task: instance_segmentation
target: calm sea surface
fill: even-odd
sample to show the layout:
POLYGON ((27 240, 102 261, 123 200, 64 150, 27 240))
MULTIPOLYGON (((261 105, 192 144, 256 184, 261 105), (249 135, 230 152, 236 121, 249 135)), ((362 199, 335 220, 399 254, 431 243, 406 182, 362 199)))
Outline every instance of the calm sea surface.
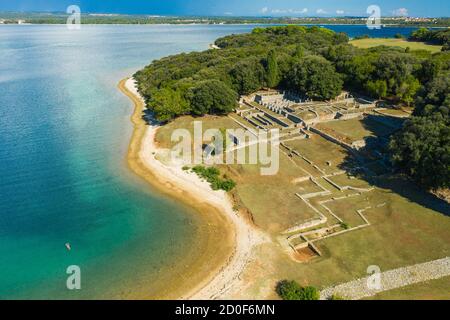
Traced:
MULTIPOLYGON (((135 284, 147 286, 150 293, 153 280, 159 279, 157 273, 176 265, 176 256, 186 251, 199 223, 190 210, 157 193, 131 174, 126 167, 125 156, 131 132, 130 116, 132 103, 116 89, 117 82, 155 59, 175 53, 203 50, 217 38, 228 34, 248 32, 255 26, 84 26, 78 31, 68 31, 65 26, 42 26, 0 26, 0 298, 105 298, 116 297, 130 292, 135 284), (70 265, 79 265, 82 271, 82 291, 66 290, 66 268, 70 265), (70 253, 64 246, 70 242, 72 249, 70 253)), ((329 26, 333 30, 347 32, 351 37, 363 34, 382 37, 391 36, 397 33, 410 34, 411 28, 386 28, 380 31, 370 31, 364 26, 329 26)))

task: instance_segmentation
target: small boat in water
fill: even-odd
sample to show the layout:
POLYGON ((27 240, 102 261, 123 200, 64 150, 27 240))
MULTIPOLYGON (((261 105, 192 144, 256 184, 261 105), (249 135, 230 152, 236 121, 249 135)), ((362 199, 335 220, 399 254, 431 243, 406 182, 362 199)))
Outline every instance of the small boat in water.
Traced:
POLYGON ((70 243, 66 243, 65 245, 68 251, 71 251, 71 247, 70 243))

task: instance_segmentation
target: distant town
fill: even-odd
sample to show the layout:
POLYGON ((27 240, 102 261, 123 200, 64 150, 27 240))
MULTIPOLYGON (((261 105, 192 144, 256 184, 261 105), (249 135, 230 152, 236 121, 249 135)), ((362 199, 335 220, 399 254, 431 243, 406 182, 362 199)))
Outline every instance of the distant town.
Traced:
MULTIPOLYGON (((81 15, 81 23, 84 24, 336 24, 353 25, 364 24, 368 17, 259 17, 205 16, 169 16, 147 15, 127 15, 103 13, 86 13, 81 15)), ((67 21, 68 14, 64 13, 32 13, 10 12, 0 12, 0 24, 63 24, 67 21)), ((450 22, 450 18, 412 17, 383 17, 380 22, 384 25, 409 26, 438 27, 448 27, 450 22)))

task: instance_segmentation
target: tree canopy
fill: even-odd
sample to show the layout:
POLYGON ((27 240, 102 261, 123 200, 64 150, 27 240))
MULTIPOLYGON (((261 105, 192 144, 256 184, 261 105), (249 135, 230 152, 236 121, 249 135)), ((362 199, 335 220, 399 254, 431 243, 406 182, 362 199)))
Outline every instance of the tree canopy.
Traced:
POLYGON ((445 120, 442 115, 437 114, 429 117, 414 117, 406 122, 404 129, 394 137, 390 145, 393 161, 400 170, 413 178, 416 182, 425 187, 433 189, 444 188, 450 187, 450 122, 445 120))
POLYGON ((427 72, 424 78, 428 80, 421 88, 416 97, 414 115, 411 119, 407 120, 402 130, 391 139, 390 146, 393 163, 398 170, 407 174, 419 184, 429 189, 450 188, 450 78, 449 57, 448 52, 436 55, 424 65, 434 67, 427 72))
POLYGON ((314 99, 325 100, 333 98, 341 93, 343 82, 340 75, 335 70, 334 66, 326 59, 320 56, 309 56, 296 61, 292 65, 291 70, 288 75, 288 80, 291 89, 304 95, 314 99))
POLYGON ((222 81, 212 79, 214 80, 207 80, 199 83, 198 85, 191 89, 190 96, 191 112, 196 115, 215 114, 226 114, 234 110, 236 106, 237 95, 235 91, 226 86, 222 81))
POLYGON ((344 45, 349 46, 347 36, 324 28, 296 26, 256 28, 252 33, 228 36, 218 39, 215 43, 222 49, 175 55, 155 61, 135 74, 140 92, 146 100, 148 108, 153 111, 158 120, 167 121, 184 114, 201 115, 208 113, 226 113, 234 110, 229 98, 233 96, 236 102, 239 95, 249 94, 264 87, 279 87, 296 91, 300 94, 313 96, 318 99, 327 99, 337 96, 342 88, 342 82, 332 63, 322 57, 321 51, 333 46, 344 45), (305 69, 298 81, 297 86, 289 87, 285 84, 290 83, 291 71, 293 63, 305 69), (206 94, 209 89, 214 89, 214 96, 206 94), (319 65, 313 66, 317 60, 319 65), (305 78, 310 76, 311 80, 305 78))
POLYGON ((193 92, 202 93, 198 88, 205 80, 216 80, 222 83, 221 88, 227 97, 232 95, 225 87, 235 92, 235 96, 249 94, 262 88, 267 87, 292 90, 300 95, 321 100, 326 100, 336 97, 343 88, 379 98, 390 98, 406 104, 413 104, 417 95, 422 91, 424 84, 434 79, 441 69, 447 68, 450 60, 446 54, 433 55, 429 53, 382 46, 368 49, 359 49, 348 43, 348 36, 324 28, 297 26, 290 25, 265 28, 255 28, 252 33, 226 36, 215 41, 221 49, 170 56, 156 61, 135 74, 140 91, 146 100, 148 107, 154 112, 157 119, 167 121, 184 114, 201 115, 205 113, 223 113, 233 109, 226 106, 207 107, 203 110, 197 104, 194 108, 190 103, 198 101, 191 96, 193 92), (179 105, 174 105, 177 100, 179 105))

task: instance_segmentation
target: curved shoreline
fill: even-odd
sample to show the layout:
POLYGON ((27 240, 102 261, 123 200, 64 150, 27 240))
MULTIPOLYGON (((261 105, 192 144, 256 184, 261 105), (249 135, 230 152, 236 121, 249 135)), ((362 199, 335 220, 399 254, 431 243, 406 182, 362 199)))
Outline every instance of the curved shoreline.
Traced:
POLYGON ((134 102, 134 111, 131 119, 134 127, 127 158, 130 169, 149 183, 171 197, 175 198, 199 212, 201 218, 207 226, 214 226, 222 231, 201 235, 206 238, 199 259, 184 272, 189 276, 189 280, 174 292, 163 296, 163 298, 197 299, 201 300, 221 298, 236 285, 250 258, 255 245, 267 241, 267 237, 247 222, 245 218, 233 211, 233 203, 226 193, 222 191, 213 191, 207 183, 200 180, 196 175, 183 171, 181 167, 165 165, 156 159, 156 155, 160 150, 156 145, 154 138, 159 127, 155 125, 147 125, 141 117, 145 106, 142 98, 137 91, 133 78, 122 80, 119 84, 119 89, 134 102), (220 251, 220 257, 216 253, 220 251))

